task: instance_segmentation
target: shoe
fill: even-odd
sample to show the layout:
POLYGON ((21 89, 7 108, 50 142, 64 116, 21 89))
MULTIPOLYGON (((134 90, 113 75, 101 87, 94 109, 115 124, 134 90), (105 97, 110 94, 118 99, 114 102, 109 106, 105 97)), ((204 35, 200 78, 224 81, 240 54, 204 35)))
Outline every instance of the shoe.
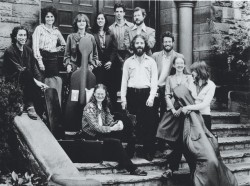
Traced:
POLYGON ((133 171, 129 173, 132 175, 143 176, 147 176, 147 172, 142 170, 138 168, 133 171))
POLYGON ((173 175, 173 171, 170 169, 168 169, 160 176, 164 179, 168 179, 172 177, 173 175))
POLYGON ((28 107, 27 109, 27 113, 30 118, 34 120, 37 120, 38 116, 33 106, 32 107, 28 107))

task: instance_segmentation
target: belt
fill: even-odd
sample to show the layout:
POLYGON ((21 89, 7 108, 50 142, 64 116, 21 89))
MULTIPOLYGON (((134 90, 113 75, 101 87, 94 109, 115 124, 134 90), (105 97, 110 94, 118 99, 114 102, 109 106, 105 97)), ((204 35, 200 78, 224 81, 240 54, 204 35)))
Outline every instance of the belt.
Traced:
POLYGON ((160 86, 158 85, 159 90, 160 89, 164 89, 163 88, 165 89, 165 85, 160 86))
POLYGON ((128 89, 127 90, 134 93, 149 93, 150 92, 150 88, 134 88, 128 87, 128 89))

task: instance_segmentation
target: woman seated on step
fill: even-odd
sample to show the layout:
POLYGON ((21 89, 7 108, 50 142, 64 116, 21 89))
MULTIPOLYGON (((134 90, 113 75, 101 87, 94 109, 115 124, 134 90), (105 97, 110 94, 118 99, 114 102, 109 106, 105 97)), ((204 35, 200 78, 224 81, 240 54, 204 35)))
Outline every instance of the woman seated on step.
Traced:
POLYGON ((123 125, 122 121, 114 121, 109 108, 110 103, 108 94, 106 86, 102 84, 95 85, 94 91, 89 103, 85 107, 83 112, 82 125, 82 138, 90 140, 94 140, 98 139, 103 141, 103 160, 110 161, 117 161, 120 168, 125 168, 131 175, 146 176, 148 173, 138 168, 133 164, 122 145, 121 141, 114 137, 116 132, 123 130, 123 125))

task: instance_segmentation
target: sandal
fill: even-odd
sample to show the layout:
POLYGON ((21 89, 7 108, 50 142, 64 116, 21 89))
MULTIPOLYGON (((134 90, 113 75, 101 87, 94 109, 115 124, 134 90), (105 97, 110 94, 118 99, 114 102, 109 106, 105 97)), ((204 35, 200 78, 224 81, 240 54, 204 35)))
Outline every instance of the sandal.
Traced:
POLYGON ((167 179, 172 177, 173 175, 173 171, 170 169, 168 169, 164 172, 163 173, 161 176, 162 178, 167 179))
POLYGON ((143 176, 147 176, 147 172, 142 170, 138 168, 136 169, 135 170, 130 172, 131 175, 143 176))

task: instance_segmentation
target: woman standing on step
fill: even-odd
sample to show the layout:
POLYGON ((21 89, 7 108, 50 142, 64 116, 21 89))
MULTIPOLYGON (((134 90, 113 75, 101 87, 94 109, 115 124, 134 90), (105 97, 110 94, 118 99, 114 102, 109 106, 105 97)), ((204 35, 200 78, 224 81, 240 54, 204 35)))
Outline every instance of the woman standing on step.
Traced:
POLYGON ((213 134, 209 131, 205 125, 204 121, 206 122, 202 115, 204 110, 210 112, 210 107, 209 105, 212 99, 215 86, 208 78, 208 71, 205 62, 196 62, 190 66, 192 73, 195 80, 195 84, 191 85, 188 90, 186 87, 181 85, 174 89, 174 95, 182 107, 182 111, 185 115, 183 134, 183 152, 188 163, 190 168, 191 177, 191 181, 193 186, 237 186, 238 184, 236 178, 224 164, 220 155, 219 148, 217 140, 213 134))
POLYGON ((112 114, 111 116, 109 107, 110 103, 108 94, 106 86, 102 84, 95 85, 94 91, 89 103, 85 107, 83 112, 82 123, 82 132, 83 130, 82 137, 85 139, 94 140, 96 139, 101 140, 104 142, 102 151, 103 155, 103 160, 112 161, 118 161, 120 168, 125 168, 131 175, 146 176, 147 174, 146 172, 136 167, 129 158, 125 150, 124 149, 120 140, 113 137, 115 132, 123 130, 123 124, 121 120, 114 122, 112 114))
POLYGON ((167 78, 165 91, 167 106, 167 110, 164 114, 160 122, 158 127, 156 137, 160 139, 158 142, 162 151, 165 147, 165 143, 167 143, 173 151, 171 153, 168 157, 169 168, 162 174, 162 178, 167 178, 171 177, 174 171, 178 170, 180 161, 182 156, 182 135, 183 129, 184 115, 181 111, 183 110, 177 100, 176 102, 173 97, 173 90, 180 85, 182 85, 186 87, 190 87, 190 83, 193 83, 193 77, 187 73, 185 66, 185 62, 183 58, 178 57, 173 60, 173 67, 171 70, 171 75, 167 78))
POLYGON ((57 91, 60 103, 61 103, 62 80, 59 76, 58 53, 64 51, 65 46, 66 44, 64 39, 60 31, 54 25, 57 15, 56 9, 50 5, 49 7, 43 8, 41 12, 41 18, 42 24, 36 27, 32 37, 33 39, 33 50, 35 58, 37 59, 40 70, 44 72, 45 80, 45 84, 51 88, 55 88, 57 91))
POLYGON ((81 66, 81 54, 79 51, 79 42, 82 37, 86 37, 91 39, 93 46, 93 51, 90 56, 89 61, 89 70, 93 70, 96 65, 96 60, 98 60, 98 55, 96 42, 94 36, 88 33, 87 32, 90 25, 88 17, 84 14, 80 13, 75 18, 73 24, 74 33, 68 35, 67 42, 65 50, 64 59, 64 65, 66 68, 68 73, 74 71, 81 66))

